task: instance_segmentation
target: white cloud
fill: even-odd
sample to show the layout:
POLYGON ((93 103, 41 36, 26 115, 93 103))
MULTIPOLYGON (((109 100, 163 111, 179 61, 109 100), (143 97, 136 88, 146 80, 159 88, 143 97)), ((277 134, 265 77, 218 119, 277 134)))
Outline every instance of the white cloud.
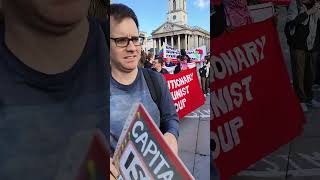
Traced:
POLYGON ((210 4, 210 0, 195 0, 194 3, 194 5, 200 8, 205 8, 209 6, 210 4))

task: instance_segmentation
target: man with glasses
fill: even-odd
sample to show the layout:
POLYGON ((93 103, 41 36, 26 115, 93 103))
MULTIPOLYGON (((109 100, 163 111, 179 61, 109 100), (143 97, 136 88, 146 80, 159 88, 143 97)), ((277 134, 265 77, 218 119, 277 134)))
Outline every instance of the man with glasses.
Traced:
MULTIPOLYGON (((163 134, 165 139, 177 154, 178 149, 177 147, 178 127, 179 126, 178 117, 172 99, 171 95, 168 89, 167 84, 161 74, 146 69, 138 68, 138 63, 140 59, 142 40, 139 36, 138 25, 138 21, 136 16, 132 9, 122 4, 112 4, 110 7, 110 61, 111 69, 110 90, 111 97, 110 98, 110 137, 111 149, 113 152, 115 148, 125 122, 129 114, 131 108, 134 103, 142 103, 163 134), (143 71, 147 71, 154 82, 158 82, 161 89, 161 96, 159 106, 153 101, 144 76, 143 71)), ((118 175, 111 159, 110 162, 111 178, 116 179, 118 175)))

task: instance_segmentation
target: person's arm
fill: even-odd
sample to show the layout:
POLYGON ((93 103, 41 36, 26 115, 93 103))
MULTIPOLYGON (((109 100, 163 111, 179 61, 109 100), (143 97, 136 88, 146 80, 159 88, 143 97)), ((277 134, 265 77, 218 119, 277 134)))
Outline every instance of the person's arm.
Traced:
POLYGON ((160 76, 159 81, 162 94, 161 95, 160 105, 159 109, 161 114, 160 125, 160 129, 163 134, 165 139, 169 144, 173 151, 177 153, 178 151, 178 146, 177 141, 179 134, 179 120, 174 103, 173 102, 171 94, 169 90, 166 82, 163 76, 160 76))

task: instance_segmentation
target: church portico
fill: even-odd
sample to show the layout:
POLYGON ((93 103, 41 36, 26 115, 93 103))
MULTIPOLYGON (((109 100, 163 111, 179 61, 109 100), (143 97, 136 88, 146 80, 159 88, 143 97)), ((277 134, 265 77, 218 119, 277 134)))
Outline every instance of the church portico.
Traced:
POLYGON ((187 0, 168 0, 168 7, 169 9, 167 17, 167 21, 155 30, 152 33, 153 44, 154 54, 158 54, 161 46, 165 43, 171 46, 176 49, 189 49, 196 48, 202 46, 206 46, 208 52, 209 48, 209 41, 210 37, 210 33, 201 28, 197 27, 192 27, 187 25, 186 1, 187 0))

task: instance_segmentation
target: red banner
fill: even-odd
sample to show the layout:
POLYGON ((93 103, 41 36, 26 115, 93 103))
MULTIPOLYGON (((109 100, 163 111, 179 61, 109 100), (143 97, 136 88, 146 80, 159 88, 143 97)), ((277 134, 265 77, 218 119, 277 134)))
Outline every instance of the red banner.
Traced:
POLYGON ((211 58, 211 65, 213 69, 211 80, 211 142, 216 144, 211 146, 211 152, 216 166, 222 180, 229 179, 229 177, 247 168, 252 164, 287 143, 302 132, 304 117, 297 98, 291 86, 281 50, 277 31, 273 24, 272 19, 268 19, 267 21, 238 28, 234 32, 226 33, 217 39, 211 39, 211 51, 213 54, 211 58))
POLYGON ((196 68, 191 68, 193 69, 184 70, 177 74, 165 74, 164 76, 166 80, 176 108, 177 112, 179 116, 179 119, 181 119, 186 115, 190 113, 204 104, 205 100, 203 93, 200 86, 196 70, 196 68))

